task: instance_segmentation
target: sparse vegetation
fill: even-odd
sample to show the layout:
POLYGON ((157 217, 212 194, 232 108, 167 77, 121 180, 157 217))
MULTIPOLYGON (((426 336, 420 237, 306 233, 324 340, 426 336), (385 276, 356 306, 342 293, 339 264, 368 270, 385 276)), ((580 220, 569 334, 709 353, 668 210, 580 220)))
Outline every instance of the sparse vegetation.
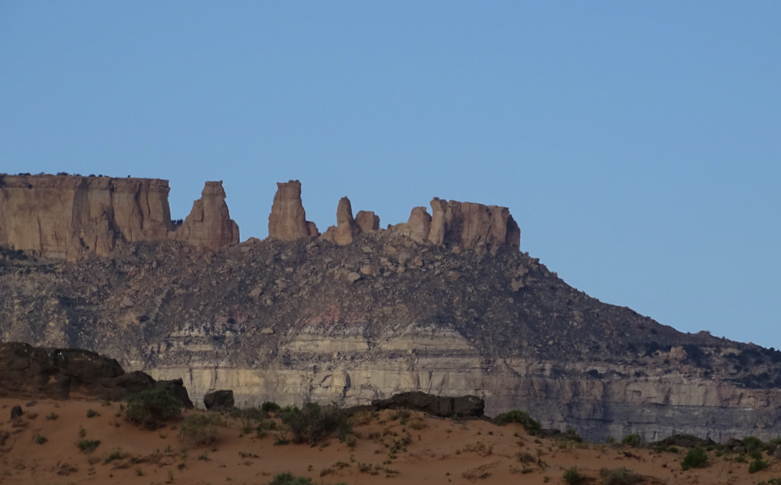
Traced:
POLYGON ((639 447, 645 443, 642 437, 638 434, 629 434, 622 439, 622 444, 633 447, 639 447))
POLYGON ((35 434, 33 438, 33 441, 37 444, 41 445, 45 444, 48 440, 45 436, 39 434, 35 434))
POLYGON ((584 485, 587 481, 587 477, 579 472, 576 467, 571 467, 564 471, 563 478, 564 482, 568 485, 584 485))
POLYGON ((45 417, 47 421, 48 420, 57 420, 59 417, 59 415, 53 412, 51 412, 45 417))
POLYGON ((626 468, 618 468, 614 469, 603 469, 600 471, 601 481, 602 485, 633 485, 642 483, 644 479, 642 476, 626 468))
POLYGON ((768 468, 769 465, 768 462, 762 459, 753 459, 749 464, 748 471, 752 474, 768 468))
POLYGON ((499 425, 504 425, 510 423, 520 423, 528 433, 532 435, 539 435, 542 430, 540 423, 532 418, 525 411, 517 410, 512 410, 505 413, 500 414, 494 418, 494 422, 499 425))
POLYGON ((349 423, 347 414, 341 409, 335 406, 324 406, 314 403, 307 403, 300 409, 296 407, 287 407, 281 410, 281 419, 290 429, 294 443, 307 443, 314 445, 332 434, 336 433, 340 440, 344 440, 351 431, 351 427, 349 423))
POLYGON ((709 461, 707 452, 703 448, 695 447, 688 451, 681 464, 683 470, 688 470, 694 468, 702 468, 707 466, 709 461))
POLYGON ((179 427, 179 438, 184 442, 190 445, 199 446, 203 446, 212 444, 216 442, 218 437, 218 433, 217 426, 225 425, 220 415, 200 413, 188 416, 183 420, 179 427))
POLYGON ((277 403, 269 401, 266 401, 261 404, 261 410, 265 413, 279 412, 281 408, 277 403))
POLYGON ((100 416, 100 413, 99 413, 93 409, 92 410, 91 408, 87 410, 86 415, 87 418, 92 418, 100 416))
POLYGON ((101 440, 95 440, 83 439, 77 442, 77 446, 82 452, 87 454, 91 453, 101 444, 101 440))
POLYGON ((277 474, 272 481, 267 485, 312 485, 311 479, 303 477, 297 477, 289 473, 277 474))
POLYGON ((145 427, 149 429, 157 429, 165 422, 180 417, 182 410, 182 405, 178 398, 165 388, 161 387, 156 387, 139 392, 128 399, 127 407, 125 413, 126 418, 131 422, 145 427))

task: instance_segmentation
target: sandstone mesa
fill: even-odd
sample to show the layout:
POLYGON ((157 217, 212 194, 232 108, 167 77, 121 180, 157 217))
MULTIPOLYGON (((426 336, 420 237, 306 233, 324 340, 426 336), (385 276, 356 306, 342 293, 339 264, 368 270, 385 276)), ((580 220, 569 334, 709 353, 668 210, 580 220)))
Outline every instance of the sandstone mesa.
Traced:
POLYGON ((0 176, 0 342, 20 341, 51 347, 81 347, 116 358, 126 370, 147 372, 156 379, 181 379, 195 400, 216 389, 232 389, 238 406, 271 400, 287 405, 308 400, 358 406, 402 392, 420 391, 449 396, 476 395, 485 400, 487 414, 525 408, 547 428, 574 428, 588 439, 618 438, 635 432, 652 441, 681 431, 718 440, 750 435, 768 438, 781 434, 781 352, 699 334, 684 334, 623 307, 605 304, 566 284, 536 259, 519 250, 520 230, 507 208, 433 198, 430 210, 415 206, 407 221, 381 230, 378 215, 364 209, 355 214, 348 198, 338 200, 335 223, 322 234, 306 218, 299 181, 279 183, 269 216, 269 238, 239 242, 238 227, 231 221, 220 182, 208 182, 185 222, 171 223, 167 200, 168 183, 157 179, 49 176, 0 176))

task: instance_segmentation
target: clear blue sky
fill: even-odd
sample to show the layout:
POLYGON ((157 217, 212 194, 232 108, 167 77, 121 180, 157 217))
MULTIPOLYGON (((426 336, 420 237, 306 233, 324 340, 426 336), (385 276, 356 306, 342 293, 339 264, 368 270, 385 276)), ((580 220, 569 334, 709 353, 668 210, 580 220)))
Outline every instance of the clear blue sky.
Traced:
POLYGON ((334 221, 337 198, 348 194, 355 208, 376 210, 385 224, 404 221, 413 206, 426 204, 432 196, 508 205, 523 229, 522 246, 571 284, 607 302, 624 305, 685 331, 711 330, 712 334, 781 348, 781 217, 781 1, 458 1, 328 2, 68 1, 0 0, 0 171, 95 173, 167 178, 172 184, 171 202, 174 218, 184 218, 205 180, 224 180, 232 213, 245 237, 264 235, 276 181, 301 178, 308 215, 323 229, 334 221))

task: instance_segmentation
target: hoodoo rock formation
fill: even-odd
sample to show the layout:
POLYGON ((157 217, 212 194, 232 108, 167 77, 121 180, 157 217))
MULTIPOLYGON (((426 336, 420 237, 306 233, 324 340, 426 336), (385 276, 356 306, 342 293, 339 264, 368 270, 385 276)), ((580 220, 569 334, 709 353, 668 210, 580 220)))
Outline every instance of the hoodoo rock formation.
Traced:
POLYGON ((292 180, 285 183, 277 183, 277 189, 269 217, 268 230, 268 238, 284 241, 291 241, 315 236, 319 234, 315 224, 306 220, 306 215, 301 199, 301 183, 297 180, 292 180))
POLYGON ((19 341, 54 347, 86 348, 116 358, 125 369, 142 370, 161 380, 181 378, 196 400, 217 389, 232 389, 239 407, 270 400, 285 404, 318 401, 362 406, 398 393, 419 391, 446 396, 474 395, 484 400, 489 416, 513 408, 526 410, 548 428, 573 428, 589 439, 619 438, 633 432, 653 441, 678 432, 721 440, 749 435, 770 439, 781 434, 781 352, 701 334, 684 334, 625 308, 603 303, 570 286, 533 257, 519 250, 520 230, 506 207, 433 199, 431 216, 424 207, 413 208, 408 221, 381 231, 376 215, 362 211, 353 219, 350 201, 343 197, 337 208, 337 224, 321 236, 306 220, 299 181, 279 183, 269 221, 269 241, 253 239, 235 245, 238 234, 228 217, 221 185, 208 183, 188 220, 171 235, 166 182, 146 179, 5 176, 0 179, 0 247, 0 291, 0 341, 19 341), (82 259, 77 263, 40 259, 38 255, 74 258, 86 250, 111 257, 82 259), (195 251, 172 239, 182 239, 215 252, 195 251), (120 242, 133 250, 111 251, 120 242))
POLYGON ((183 226, 177 229, 171 222, 168 200, 169 187, 167 181, 158 179, 120 178, 67 175, 0 175, 0 246, 28 252, 39 256, 74 260, 90 253, 108 257, 119 243, 156 242, 174 239, 184 241, 194 246, 215 249, 238 242, 239 237, 237 225, 230 219, 221 182, 207 182, 201 199, 194 204, 192 212, 183 226))
POLYGON ((225 202, 225 193, 221 182, 206 182, 201 198, 195 201, 191 211, 180 228, 173 232, 173 239, 181 240, 197 246, 214 250, 239 243, 239 227, 229 216, 228 206, 225 202))

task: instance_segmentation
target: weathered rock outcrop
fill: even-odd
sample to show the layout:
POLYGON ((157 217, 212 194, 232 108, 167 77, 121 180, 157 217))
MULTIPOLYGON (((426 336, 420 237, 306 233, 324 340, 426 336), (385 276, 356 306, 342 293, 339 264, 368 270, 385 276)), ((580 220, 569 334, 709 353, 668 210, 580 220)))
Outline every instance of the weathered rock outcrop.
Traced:
POLYGON ((315 224, 306 220, 306 215, 301 199, 301 183, 297 180, 292 180, 285 183, 277 183, 277 189, 269 217, 268 232, 268 238, 284 241, 293 241, 299 239, 313 237, 319 234, 315 224))
POLYGON ((64 399, 76 395, 107 400, 121 400, 133 393, 158 386, 166 387, 187 407, 193 407, 181 379, 157 382, 150 376, 142 372, 125 373, 117 361, 89 351, 74 349, 41 348, 22 343, 0 343, 0 396, 21 397, 46 397, 64 399))
POLYGON ((214 249, 238 242, 238 227, 230 220, 224 200, 225 195, 219 182, 207 182, 202 199, 196 202, 187 223, 178 230, 172 225, 168 200, 168 182, 160 179, 117 178, 68 175, 0 175, 0 246, 23 251, 46 257, 74 260, 91 253, 108 257, 120 244, 136 242, 157 242, 172 239, 184 241, 195 246, 214 249))
POLYGON ((435 198, 431 202, 432 211, 431 226, 428 236, 430 242, 437 245, 446 244, 452 244, 464 248, 471 248, 484 247, 493 248, 505 246, 520 248, 520 229, 510 214, 509 209, 505 207, 491 206, 468 202, 447 201, 435 198))
POLYGON ((352 214, 351 201, 346 197, 342 197, 339 201, 336 213, 337 225, 329 227, 326 232, 322 235, 323 239, 327 240, 341 246, 349 244, 352 244, 355 236, 361 232, 361 228, 355 221, 352 214))
POLYGON ((380 223, 380 218, 372 211, 365 211, 361 210, 356 214, 355 221, 359 228, 362 233, 368 233, 378 231, 380 223))
POLYGON ((201 198, 195 201, 190 213, 181 226, 171 233, 171 238, 184 241, 196 246, 214 250, 239 243, 239 229, 236 223, 230 218, 228 208, 225 202, 225 193, 221 182, 206 182, 201 198))
POLYGON ((417 391, 397 394, 385 399, 372 401, 371 407, 376 410, 391 409, 406 409, 422 411, 436 416, 453 418, 460 417, 482 417, 484 413, 484 400, 476 396, 460 396, 454 397, 440 396, 417 391))

